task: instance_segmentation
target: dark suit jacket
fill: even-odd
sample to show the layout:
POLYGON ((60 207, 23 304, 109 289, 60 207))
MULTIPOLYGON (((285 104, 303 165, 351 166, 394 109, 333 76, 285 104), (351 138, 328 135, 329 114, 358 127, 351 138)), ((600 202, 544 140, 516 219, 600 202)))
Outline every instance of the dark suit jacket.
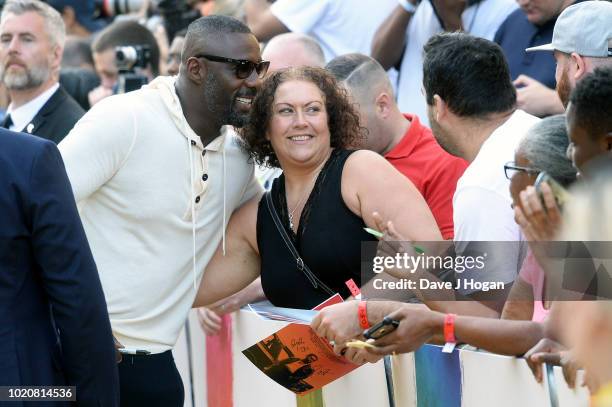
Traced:
MULTIPOLYGON (((79 405, 96 406, 118 406, 118 376, 111 330, 105 301, 96 267, 78 214, 71 187, 59 152, 54 144, 41 138, 0 129, 0 386, 15 385, 71 385, 77 387, 76 394, 79 405)), ((18 402, 6 404, 12 407, 22 405, 18 402)))
POLYGON ((57 90, 38 112, 31 122, 21 131, 33 134, 51 141, 57 144, 68 134, 78 120, 83 116, 85 112, 77 102, 60 86, 57 90))
POLYGON ((100 80, 96 73, 86 68, 78 68, 70 67, 68 68, 62 68, 60 74, 59 83, 70 96, 86 111, 90 109, 88 97, 88 93, 100 85, 100 80))

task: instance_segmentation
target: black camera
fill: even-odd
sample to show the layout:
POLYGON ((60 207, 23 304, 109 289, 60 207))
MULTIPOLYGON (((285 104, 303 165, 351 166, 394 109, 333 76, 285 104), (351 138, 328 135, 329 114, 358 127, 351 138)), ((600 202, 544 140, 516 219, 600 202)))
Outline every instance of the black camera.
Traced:
POLYGON ((151 57, 151 52, 149 46, 143 45, 134 45, 132 46, 120 46, 115 48, 115 59, 116 65, 119 71, 119 75, 117 93, 124 93, 141 88, 144 85, 148 83, 147 77, 138 72, 150 65, 151 57))
POLYGON ((148 45, 135 45, 133 46, 119 46, 115 48, 115 56, 116 64, 120 72, 123 71, 131 72, 136 68, 141 68, 143 69, 147 67, 151 60, 151 51, 148 45))

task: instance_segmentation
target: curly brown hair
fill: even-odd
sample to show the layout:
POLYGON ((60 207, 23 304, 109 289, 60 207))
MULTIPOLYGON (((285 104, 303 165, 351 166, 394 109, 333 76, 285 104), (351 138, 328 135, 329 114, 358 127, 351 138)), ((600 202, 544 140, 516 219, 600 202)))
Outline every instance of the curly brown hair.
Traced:
POLYGON ((325 106, 328 116, 328 125, 330 133, 330 145, 334 148, 345 148, 358 145, 365 136, 366 129, 360 126, 359 117, 349 100, 346 91, 329 72, 322 68, 308 67, 288 68, 277 71, 267 77, 254 100, 251 109, 249 123, 239 130, 242 140, 241 144, 243 148, 257 164, 272 167, 281 167, 270 143, 265 137, 272 114, 272 108, 275 94, 278 87, 285 82, 296 80, 310 82, 317 86, 324 93, 325 106))

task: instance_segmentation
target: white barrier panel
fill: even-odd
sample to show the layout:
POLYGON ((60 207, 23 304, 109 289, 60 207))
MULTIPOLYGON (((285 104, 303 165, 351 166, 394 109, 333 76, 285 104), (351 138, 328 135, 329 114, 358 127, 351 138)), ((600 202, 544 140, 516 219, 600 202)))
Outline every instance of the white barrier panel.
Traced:
MULTIPOLYGON (((400 407, 513 407, 550 406, 548 387, 535 381, 524 360, 481 352, 461 350, 449 355, 440 353, 440 348, 427 345, 415 354, 401 355, 393 358, 393 377, 395 392, 395 406, 400 407)), ((270 321, 263 321, 252 313, 242 311, 234 314, 233 347, 233 367, 234 371, 233 398, 235 407, 296 407, 296 396, 264 375, 242 354, 242 350, 283 327, 285 323, 270 321)), ((389 407, 383 362, 364 366, 323 388, 323 398, 326 407, 389 407)), ((205 338, 200 328, 194 310, 189 317, 195 407, 206 407, 205 338)), ((569 389, 559 368, 555 368, 555 383, 560 407, 588 407, 588 393, 585 388, 569 389)), ((192 406, 191 401, 189 370, 187 362, 186 340, 183 332, 174 351, 176 361, 185 384, 185 406, 192 406)))

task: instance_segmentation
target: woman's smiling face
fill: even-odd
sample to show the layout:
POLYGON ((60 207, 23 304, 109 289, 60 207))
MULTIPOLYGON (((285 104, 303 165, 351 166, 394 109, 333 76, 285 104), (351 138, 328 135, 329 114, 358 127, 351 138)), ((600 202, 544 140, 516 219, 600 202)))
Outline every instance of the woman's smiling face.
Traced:
POLYGON ((330 148, 330 134, 324 96, 321 90, 312 82, 301 80, 292 80, 282 84, 277 88, 274 98, 270 120, 266 137, 270 142, 280 162, 307 163, 321 155, 325 156, 330 148))

